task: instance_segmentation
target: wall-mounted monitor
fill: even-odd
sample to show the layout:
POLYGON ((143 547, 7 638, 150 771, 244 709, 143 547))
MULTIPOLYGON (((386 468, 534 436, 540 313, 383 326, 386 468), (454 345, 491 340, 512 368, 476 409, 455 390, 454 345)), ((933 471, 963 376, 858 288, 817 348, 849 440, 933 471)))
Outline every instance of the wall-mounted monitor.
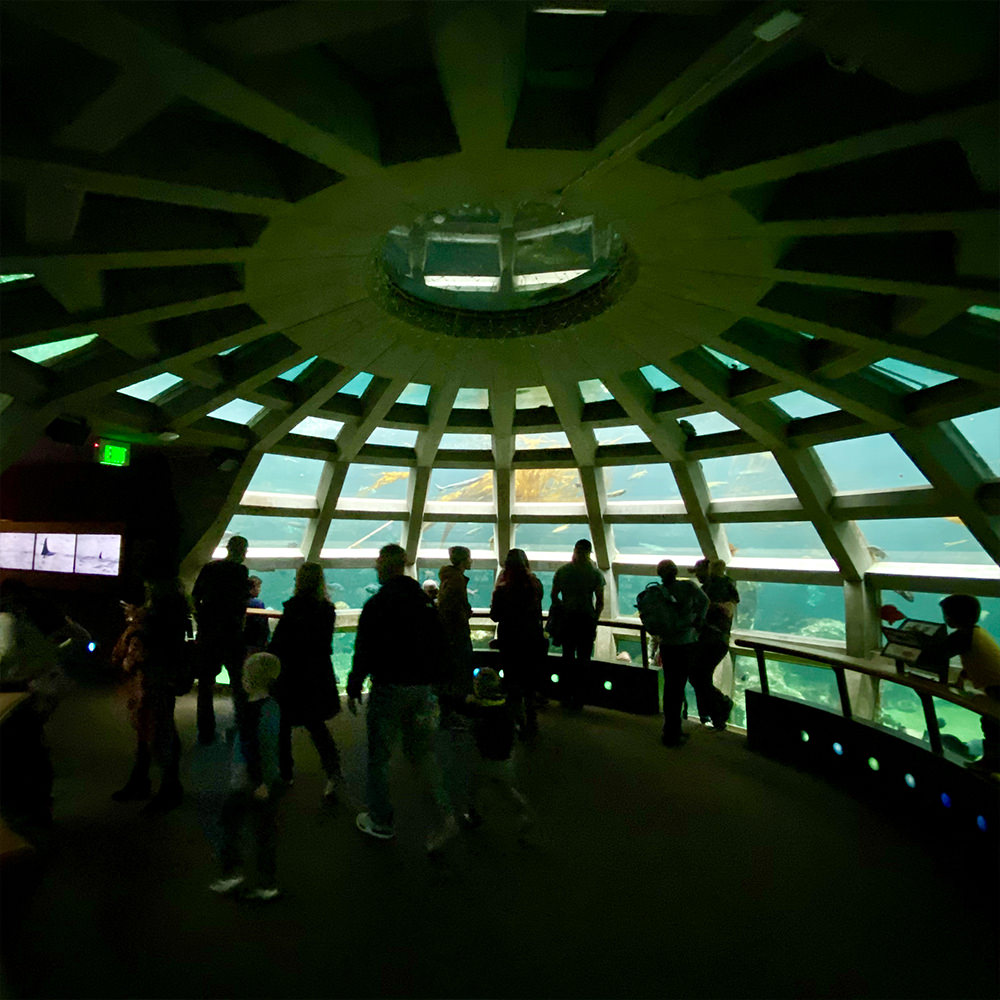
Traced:
POLYGON ((0 568, 7 569, 31 570, 33 566, 35 541, 35 532, 15 532, 0 532, 0 568))
POLYGON ((120 575, 123 545, 123 535, 119 524, 91 525, 59 524, 51 522, 22 523, 9 521, 0 521, 0 570, 26 571, 47 574, 116 577, 120 575))
POLYGON ((42 532, 35 535, 34 561, 34 570, 43 572, 72 573, 75 559, 76 541, 77 535, 69 533, 58 533, 42 532))
POLYGON ((78 574, 92 575, 115 576, 119 575, 122 536, 117 534, 78 534, 77 539, 74 572, 78 574))

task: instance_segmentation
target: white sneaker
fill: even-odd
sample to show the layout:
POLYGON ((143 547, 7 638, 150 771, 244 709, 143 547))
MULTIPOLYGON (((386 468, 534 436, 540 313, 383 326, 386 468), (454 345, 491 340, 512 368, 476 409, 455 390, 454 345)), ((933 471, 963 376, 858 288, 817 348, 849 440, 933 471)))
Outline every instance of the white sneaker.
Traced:
POLYGON ((213 892, 222 895, 228 894, 232 892, 245 882, 245 877, 241 874, 228 877, 223 877, 210 884, 209 889, 213 892))
POLYGON ((445 820, 440 828, 429 836, 426 842, 426 851, 429 853, 435 853, 439 851, 452 839, 459 834, 459 828, 455 815, 451 814, 445 820))
POLYGON ((394 831, 392 827, 376 823, 368 812, 362 812, 357 815, 356 820, 356 826, 362 832, 377 839, 391 839, 394 835, 394 831))

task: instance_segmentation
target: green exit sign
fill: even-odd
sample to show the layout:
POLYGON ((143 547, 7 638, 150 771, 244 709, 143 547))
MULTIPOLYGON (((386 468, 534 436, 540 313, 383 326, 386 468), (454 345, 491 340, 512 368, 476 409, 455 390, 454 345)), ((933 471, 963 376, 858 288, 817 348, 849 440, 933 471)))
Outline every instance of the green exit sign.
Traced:
POLYGON ((130 461, 130 444, 126 442, 121 442, 99 439, 95 446, 97 450, 97 459, 100 464, 115 466, 128 466, 130 461))

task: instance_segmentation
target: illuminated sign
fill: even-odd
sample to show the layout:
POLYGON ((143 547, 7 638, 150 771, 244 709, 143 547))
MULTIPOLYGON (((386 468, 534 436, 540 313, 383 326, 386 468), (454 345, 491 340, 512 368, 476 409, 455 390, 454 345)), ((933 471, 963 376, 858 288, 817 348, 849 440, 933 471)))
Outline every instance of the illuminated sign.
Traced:
POLYGON ((106 439, 100 439, 95 445, 97 460, 100 464, 115 466, 127 466, 130 462, 130 444, 126 442, 111 441, 106 439))

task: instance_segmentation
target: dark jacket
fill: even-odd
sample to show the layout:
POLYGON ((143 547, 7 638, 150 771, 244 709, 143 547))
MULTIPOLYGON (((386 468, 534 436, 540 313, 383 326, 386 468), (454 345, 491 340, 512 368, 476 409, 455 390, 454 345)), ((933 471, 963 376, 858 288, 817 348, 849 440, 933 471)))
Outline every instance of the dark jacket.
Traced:
POLYGON ((249 596, 249 571, 245 565, 227 559, 214 561, 205 565, 198 574, 192 593, 200 638, 241 635, 244 625, 246 604, 249 596))
POLYGON ((491 760, 506 761, 511 757, 515 736, 515 725, 513 713, 505 697, 495 700, 481 700, 473 697, 467 701, 463 710, 472 720, 472 726, 475 743, 480 754, 484 759, 491 760))
POLYGON ((546 642, 542 628, 542 604, 543 588, 541 583, 533 573, 522 579, 510 579, 503 572, 492 594, 490 618, 498 623, 497 638, 501 652, 518 650, 538 653, 546 642))
POLYGON ((281 672, 273 687, 273 692, 285 718, 292 725, 300 725, 310 721, 329 719, 340 710, 339 694, 332 665, 331 652, 336 614, 332 603, 304 596, 294 596, 283 604, 283 614, 276 627, 268 647, 282 662, 281 672))
POLYGON ((390 578, 365 604, 359 618, 351 671, 347 683, 348 696, 359 699, 364 680, 370 675, 375 685, 390 684, 411 686, 440 684, 445 678, 446 651, 443 627, 438 613, 416 581, 404 575, 390 578))

